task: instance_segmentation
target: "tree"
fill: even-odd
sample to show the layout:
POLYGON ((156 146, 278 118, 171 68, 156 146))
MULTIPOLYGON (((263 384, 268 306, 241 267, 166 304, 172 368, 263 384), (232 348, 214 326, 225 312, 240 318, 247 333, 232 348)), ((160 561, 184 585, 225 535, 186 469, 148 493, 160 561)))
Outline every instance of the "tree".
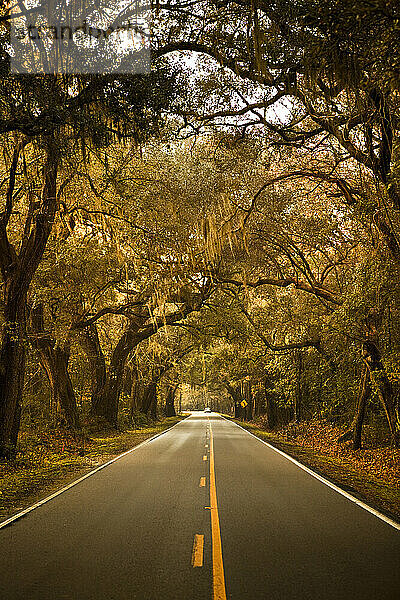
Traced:
POLYGON ((24 378, 25 358, 25 348, 24 344, 26 316, 26 306, 29 288, 37 268, 42 258, 51 230, 57 208, 57 196, 56 183, 59 164, 59 148, 53 136, 44 140, 43 187, 37 203, 32 196, 18 252, 15 244, 10 240, 9 229, 15 198, 16 173, 22 148, 21 143, 14 147, 11 164, 9 168, 8 186, 4 211, 1 216, 0 237, 0 255, 4 294, 4 320, 1 343, 0 356, 0 455, 8 457, 13 455, 18 435, 21 411, 21 398, 24 378))
POLYGON ((4 77, 1 95, 2 110, 0 130, 6 141, 5 167, 7 171, 7 186, 0 224, 0 265, 3 283, 4 308, 0 358, 0 457, 14 455, 19 427, 24 376, 26 311, 30 286, 43 257, 60 205, 60 193, 69 182, 68 176, 57 189, 57 179, 63 170, 63 159, 73 146, 75 153, 78 148, 76 141, 81 140, 81 150, 85 154, 85 144, 104 145, 114 138, 130 137, 136 140, 146 137, 158 121, 160 107, 168 97, 161 93, 164 84, 154 85, 164 79, 157 76, 125 78, 121 81, 115 78, 74 78, 50 76, 4 77), (33 152, 37 152, 37 160, 31 163, 33 152), (114 129, 114 122, 118 127, 117 134, 114 129), (118 100, 123 98, 124 102, 119 105, 118 100), (143 92, 148 83, 147 94, 143 92))

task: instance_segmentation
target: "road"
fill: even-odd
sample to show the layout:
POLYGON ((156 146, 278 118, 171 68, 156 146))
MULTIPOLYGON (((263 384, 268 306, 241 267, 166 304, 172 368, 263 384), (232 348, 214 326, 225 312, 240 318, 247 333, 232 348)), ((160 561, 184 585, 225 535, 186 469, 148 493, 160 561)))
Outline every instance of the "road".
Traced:
POLYGON ((160 436, 146 443, 0 531, 0 598, 6 600, 248 600, 394 600, 400 597, 400 531, 355 504, 240 428, 214 414, 196 413, 160 436))

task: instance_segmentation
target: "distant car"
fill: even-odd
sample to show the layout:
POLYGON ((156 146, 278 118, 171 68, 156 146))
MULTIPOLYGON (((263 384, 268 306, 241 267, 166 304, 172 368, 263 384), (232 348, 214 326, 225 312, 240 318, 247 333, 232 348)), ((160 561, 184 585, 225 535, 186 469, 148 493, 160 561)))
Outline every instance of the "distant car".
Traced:
POLYGON ((210 407, 206 407, 204 410, 204 412, 210 413, 212 412, 210 407))

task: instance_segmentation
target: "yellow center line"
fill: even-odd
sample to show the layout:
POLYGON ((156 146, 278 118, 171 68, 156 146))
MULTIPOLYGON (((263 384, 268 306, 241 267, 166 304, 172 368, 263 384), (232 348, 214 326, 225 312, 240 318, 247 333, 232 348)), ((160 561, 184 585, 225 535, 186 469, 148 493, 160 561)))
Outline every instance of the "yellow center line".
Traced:
POLYGON ((212 430, 210 423, 210 503, 212 542, 213 579, 213 600, 226 600, 226 594, 222 548, 218 510, 215 475, 214 458, 214 450, 212 430))
POLYGON ((195 534, 194 538, 192 554, 192 558, 191 562, 193 567, 203 567, 204 541, 204 535, 199 534, 195 534))
POLYGON ((205 487, 206 482, 206 478, 204 477, 202 477, 200 478, 199 487, 205 487))

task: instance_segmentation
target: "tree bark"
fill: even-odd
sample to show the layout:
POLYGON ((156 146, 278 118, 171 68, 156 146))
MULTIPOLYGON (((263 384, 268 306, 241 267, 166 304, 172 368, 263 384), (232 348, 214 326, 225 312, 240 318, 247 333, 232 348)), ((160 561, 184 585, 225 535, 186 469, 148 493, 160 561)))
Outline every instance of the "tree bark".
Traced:
POLYGON ((376 343, 371 340, 363 342, 362 353, 363 359, 369 371, 372 389, 376 389, 387 419, 392 440, 392 444, 397 447, 399 444, 400 438, 399 434, 400 428, 396 413, 392 387, 382 362, 381 355, 376 343))
POLYGON ((97 412, 99 403, 106 383, 106 367, 105 358, 101 347, 96 324, 93 323, 79 332, 79 342, 88 359, 91 379, 91 412, 95 415, 97 412))
POLYGON ((257 417, 263 415, 265 412, 265 395, 263 389, 260 388, 257 392, 256 395, 255 405, 256 407, 255 414, 257 417))
POLYGON ((357 450, 362 447, 362 431, 365 415, 367 402, 371 393, 371 387, 370 372, 366 365, 365 367, 360 390, 357 400, 355 412, 352 424, 350 428, 338 438, 339 443, 353 439, 353 449, 357 450))
POLYGON ((242 412, 243 418, 244 421, 248 421, 252 420, 253 416, 254 403, 251 388, 251 382, 246 380, 242 382, 242 394, 243 398, 247 403, 242 412))
POLYGON ((357 450, 362 447, 362 429, 364 421, 366 409, 366 405, 371 393, 370 373, 368 369, 369 368, 365 368, 362 383, 361 391, 357 402, 356 411, 353 424, 353 449, 357 450))
POLYGON ((242 415, 242 411, 241 402, 243 399, 240 389, 237 389, 230 384, 228 383, 224 383, 225 387, 232 399, 234 404, 234 418, 237 419, 241 419, 242 415))
POLYGON ((131 388, 130 411, 131 417, 134 421, 134 415, 141 410, 142 405, 143 393, 143 381, 136 379, 133 383, 131 388))
POLYGON ((176 391, 178 387, 178 383, 174 386, 172 385, 168 385, 167 389, 165 405, 165 410, 164 410, 166 418, 167 417, 171 417, 176 416, 176 412, 174 402, 175 404, 175 397, 176 391))
POLYGON ((6 303, 4 313, 6 322, 3 328, 0 353, 0 457, 11 458, 15 456, 21 413, 21 404, 25 370, 25 348, 24 344, 25 330, 25 313, 26 295, 18 301, 6 303))
POLYGON ((115 348, 113 352, 105 384, 100 393, 94 409, 95 414, 104 418, 113 425, 117 426, 119 400, 122 389, 123 381, 123 376, 127 360, 134 348, 140 340, 137 340, 135 334, 138 328, 135 322, 131 322, 127 327, 115 348))
POLYGON ((15 455, 20 421, 22 396, 25 371, 26 309, 29 287, 43 256, 52 228, 57 208, 57 175, 59 160, 58 146, 51 135, 45 141, 46 157, 43 172, 43 189, 39 206, 34 208, 31 204, 20 246, 19 254, 8 238, 7 228, 12 211, 16 172, 18 162, 19 150, 16 149, 10 171, 10 179, 5 211, 0 214, 0 266, 3 282, 3 304, 4 324, 2 329, 0 345, 0 457, 11 457, 15 455))
POLYGON ((277 425, 276 412, 276 408, 274 400, 274 393, 271 389, 269 378, 265 377, 264 381, 265 403, 265 413, 267 421, 267 425, 269 429, 273 429, 277 425))
POLYGON ((68 370, 68 364, 70 355, 68 342, 62 347, 57 345, 57 342, 45 331, 44 324, 43 305, 39 304, 31 309, 31 330, 32 334, 31 339, 33 347, 38 351, 40 363, 46 374, 50 385, 54 401, 60 405, 67 424, 75 430, 80 430, 80 421, 74 388, 68 370))
POLYGON ((157 384, 155 381, 152 385, 151 392, 151 401, 149 413, 153 420, 157 420, 158 416, 158 412, 157 411, 158 407, 157 400, 157 384))
POLYGON ((303 357, 301 351, 297 351, 297 382, 295 395, 294 402, 294 422, 299 423, 301 418, 302 396, 302 384, 303 362, 303 357))
POLYGON ((142 412, 145 414, 150 416, 155 419, 157 418, 157 381, 152 381, 149 383, 144 385, 143 397, 142 402, 142 412))

